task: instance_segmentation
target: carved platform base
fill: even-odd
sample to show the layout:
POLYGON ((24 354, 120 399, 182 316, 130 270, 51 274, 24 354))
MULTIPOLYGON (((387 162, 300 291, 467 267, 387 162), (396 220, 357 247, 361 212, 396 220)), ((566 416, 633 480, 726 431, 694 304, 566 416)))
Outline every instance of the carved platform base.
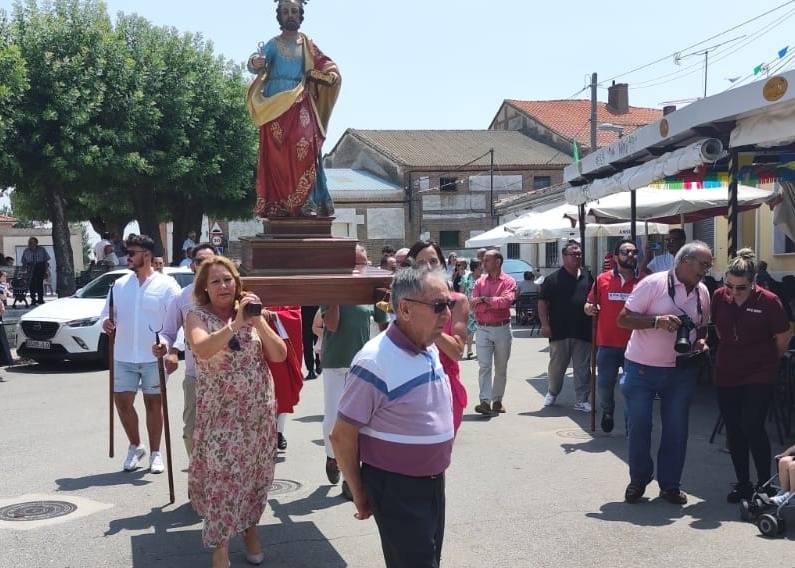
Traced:
POLYGON ((264 232, 261 236, 265 238, 281 239, 290 238, 331 238, 331 227, 334 217, 301 217, 299 218, 277 218, 264 220, 264 232))
POLYGON ((296 219, 277 219, 265 221, 265 234, 241 238, 242 250, 242 260, 241 271, 244 288, 257 294, 266 305, 372 304, 383 299, 393 277, 391 272, 367 266, 355 267, 355 257, 356 239, 331 237, 331 218, 300 218, 296 219))

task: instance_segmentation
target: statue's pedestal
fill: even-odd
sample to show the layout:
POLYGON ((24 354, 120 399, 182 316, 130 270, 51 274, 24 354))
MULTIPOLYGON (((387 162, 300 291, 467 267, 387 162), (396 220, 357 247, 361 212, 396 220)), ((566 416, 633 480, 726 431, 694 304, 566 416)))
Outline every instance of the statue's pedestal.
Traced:
POLYGON ((241 271, 244 289, 258 294, 265 305, 369 304, 382 300, 393 276, 391 272, 368 266, 355 266, 355 250, 358 240, 331 236, 332 218, 267 219, 264 224, 264 233, 256 236, 242 238, 242 260, 241 271))

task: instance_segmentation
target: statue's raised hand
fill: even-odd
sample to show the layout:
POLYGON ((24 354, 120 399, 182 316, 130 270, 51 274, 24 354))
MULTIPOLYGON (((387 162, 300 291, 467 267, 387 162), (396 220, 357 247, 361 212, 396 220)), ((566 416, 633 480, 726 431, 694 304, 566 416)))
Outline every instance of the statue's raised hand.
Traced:
POLYGON ((256 54, 251 57, 249 61, 249 65, 248 65, 250 69, 256 72, 262 71, 266 66, 266 62, 264 57, 260 55, 256 54))

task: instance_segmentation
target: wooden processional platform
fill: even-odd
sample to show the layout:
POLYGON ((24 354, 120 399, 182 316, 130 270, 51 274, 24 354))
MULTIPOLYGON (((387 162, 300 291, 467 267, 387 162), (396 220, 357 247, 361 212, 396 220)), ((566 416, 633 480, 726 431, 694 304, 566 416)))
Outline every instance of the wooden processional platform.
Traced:
POLYGON ((241 273, 244 289, 256 293, 266 306, 289 305, 350 304, 371 304, 383 299, 394 274, 376 267, 355 265, 356 239, 331 237, 331 225, 333 218, 309 218, 271 219, 264 222, 264 233, 253 237, 243 237, 241 273))

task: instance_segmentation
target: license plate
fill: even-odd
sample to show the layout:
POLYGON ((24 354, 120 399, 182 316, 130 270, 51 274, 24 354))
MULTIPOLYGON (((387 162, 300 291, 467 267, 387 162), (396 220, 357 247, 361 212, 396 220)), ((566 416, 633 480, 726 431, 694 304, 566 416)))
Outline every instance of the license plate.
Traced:
POLYGON ((45 341, 30 340, 26 340, 26 346, 33 349, 51 349, 51 342, 45 341))

